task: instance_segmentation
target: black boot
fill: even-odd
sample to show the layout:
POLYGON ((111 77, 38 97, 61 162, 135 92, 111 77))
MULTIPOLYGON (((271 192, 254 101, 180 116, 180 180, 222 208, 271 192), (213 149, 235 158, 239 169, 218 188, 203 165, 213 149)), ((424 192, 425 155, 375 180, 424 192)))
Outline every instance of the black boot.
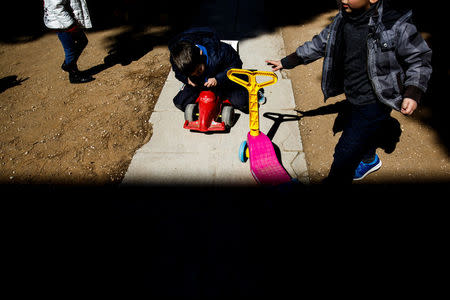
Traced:
POLYGON ((94 80, 94 78, 90 75, 79 71, 77 65, 75 64, 71 64, 67 65, 64 61, 61 67, 64 71, 65 71, 69 73, 69 79, 70 83, 75 84, 82 83, 86 83, 94 80))
POLYGON ((61 66, 61 69, 67 72, 74 71, 78 71, 78 67, 77 67, 76 63, 67 64, 66 65, 65 60, 61 66))
POLYGON ((69 68, 65 63, 64 61, 62 65, 61 64, 61 69, 67 72, 69 72, 69 68))
POLYGON ((94 79, 91 75, 85 74, 82 73, 84 72, 76 71, 69 71, 69 79, 70 83, 75 84, 82 83, 86 83, 94 80, 94 79))

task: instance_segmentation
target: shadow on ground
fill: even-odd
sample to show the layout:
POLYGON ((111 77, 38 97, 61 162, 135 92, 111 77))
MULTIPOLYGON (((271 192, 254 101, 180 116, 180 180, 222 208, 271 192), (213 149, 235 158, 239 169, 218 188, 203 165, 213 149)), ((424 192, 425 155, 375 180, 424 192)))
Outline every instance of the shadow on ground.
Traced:
MULTIPOLYGON (((339 132, 343 131, 345 124, 348 122, 351 111, 350 103, 346 100, 343 100, 336 103, 327 105, 308 111, 296 111, 302 115, 297 118, 311 117, 320 115, 337 114, 337 116, 334 122, 332 130, 334 135, 339 132)), ((400 137, 402 132, 400 124, 398 120, 391 116, 383 122, 381 134, 376 136, 372 142, 377 148, 382 148, 387 154, 394 152, 398 142, 400 141, 400 137)))
MULTIPOLYGON (((5 225, 3 254, 9 259, 2 267, 9 275, 4 281, 16 284, 26 284, 34 293, 44 291, 48 294, 71 290, 75 293, 113 293, 126 292, 129 296, 135 292, 147 295, 221 298, 239 296, 293 295, 291 289, 298 289, 298 280, 305 284, 322 285, 322 272, 328 268, 334 281, 350 262, 357 261, 359 268, 380 268, 386 281, 390 275, 383 272, 392 266, 387 258, 395 259, 394 266, 409 271, 415 278, 421 265, 417 258, 425 254, 419 244, 436 252, 435 243, 444 240, 433 235, 445 228, 445 211, 439 201, 417 201, 426 189, 438 192, 438 184, 424 186, 400 185, 393 190, 382 186, 342 188, 325 190, 321 186, 300 187, 288 195, 269 190, 233 188, 182 188, 178 186, 118 188, 109 190, 102 188, 37 188, 30 191, 30 198, 16 198, 26 194, 12 190, 12 198, 2 200, 3 221, 5 225), (367 261, 368 249, 378 252, 367 261), (414 254, 415 262, 412 266, 408 254, 414 254), (396 251, 399 245, 406 247, 405 251, 396 251)), ((426 258, 426 265, 431 265, 436 253, 426 258)), ((392 280, 397 286, 399 272, 394 272, 392 280)), ((426 277, 435 273, 426 271, 426 277)))
POLYGON ((8 76, 1 78, 0 79, 0 93, 1 93, 10 88, 16 86, 21 85, 21 83, 29 79, 27 78, 19 78, 19 80, 17 75, 10 75, 12 76, 8 76))
MULTIPOLYGON (((4 229, 2 253, 6 259, 1 269, 9 275, 4 280, 5 288, 20 294, 29 293, 61 294, 70 290, 73 295, 109 295, 179 297, 198 299, 233 298, 237 296, 252 297, 290 298, 304 284, 302 293, 316 293, 325 285, 335 293, 341 288, 338 277, 351 282, 351 288, 344 284, 344 294, 356 284, 365 289, 371 276, 383 274, 383 281, 392 281, 402 294, 411 287, 416 296, 421 290, 410 285, 424 286, 423 274, 434 285, 445 280, 430 268, 441 264, 437 249, 445 249, 446 209, 439 199, 431 199, 423 191, 433 191, 433 195, 445 195, 448 191, 445 184, 355 186, 347 189, 343 187, 299 186, 287 193, 271 189, 227 187, 140 186, 120 188, 91 187, 17 186, 2 190, 1 212, 4 229), (399 276, 408 281, 408 288, 402 286, 399 276), (362 269, 370 271, 361 278, 362 269), (393 274, 385 271, 394 268, 393 274)), ((380 291, 379 282, 373 278, 377 286, 368 288, 380 291)), ((427 287, 423 292, 429 295, 431 290, 427 287)))

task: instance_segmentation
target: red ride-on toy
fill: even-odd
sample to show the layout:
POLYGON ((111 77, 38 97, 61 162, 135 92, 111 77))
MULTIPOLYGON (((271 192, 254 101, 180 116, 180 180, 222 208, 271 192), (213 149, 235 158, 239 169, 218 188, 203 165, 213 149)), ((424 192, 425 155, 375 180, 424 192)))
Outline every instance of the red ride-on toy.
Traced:
POLYGON ((226 131, 233 125, 234 117, 234 109, 228 100, 223 101, 211 91, 202 91, 197 99, 195 104, 189 104, 187 105, 184 113, 185 121, 183 128, 195 131, 206 132, 215 132, 226 131))

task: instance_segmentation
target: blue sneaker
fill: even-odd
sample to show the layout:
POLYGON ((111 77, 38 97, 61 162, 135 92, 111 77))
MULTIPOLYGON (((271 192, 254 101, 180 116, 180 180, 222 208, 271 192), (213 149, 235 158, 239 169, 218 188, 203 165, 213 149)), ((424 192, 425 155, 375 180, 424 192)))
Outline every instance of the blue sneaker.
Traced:
POLYGON ((365 163, 361 161, 358 166, 356 170, 354 175, 353 180, 361 180, 366 176, 371 173, 377 170, 381 167, 382 163, 378 156, 379 155, 375 155, 375 159, 370 163, 365 163))

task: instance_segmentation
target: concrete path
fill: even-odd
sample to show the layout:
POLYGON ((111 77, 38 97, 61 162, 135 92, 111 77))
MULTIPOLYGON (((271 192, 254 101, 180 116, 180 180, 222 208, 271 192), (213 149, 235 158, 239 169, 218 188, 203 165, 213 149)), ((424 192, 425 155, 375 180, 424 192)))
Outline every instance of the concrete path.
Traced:
MULTIPOLYGON (((236 110, 239 117, 236 123, 228 133, 203 134, 183 129, 184 119, 184 114, 174 106, 172 100, 179 90, 182 84, 176 78, 171 70, 149 121, 153 128, 153 134, 149 142, 136 152, 121 185, 170 185, 174 184, 219 186, 224 185, 240 186, 257 185, 250 172, 249 162, 243 164, 239 159, 238 152, 241 142, 246 139, 249 128, 249 116, 236 110)), ((277 71, 278 80, 276 84, 265 88, 266 104, 260 107, 260 130, 270 137, 275 145, 280 151, 282 164, 289 174, 303 183, 309 183, 308 173, 295 110, 295 104, 291 81, 277 71)), ((276 30, 272 32, 261 33, 255 37, 239 40, 239 53, 243 62, 243 68, 270 71, 270 67, 264 63, 265 59, 285 57, 284 44, 280 31, 276 30)))

